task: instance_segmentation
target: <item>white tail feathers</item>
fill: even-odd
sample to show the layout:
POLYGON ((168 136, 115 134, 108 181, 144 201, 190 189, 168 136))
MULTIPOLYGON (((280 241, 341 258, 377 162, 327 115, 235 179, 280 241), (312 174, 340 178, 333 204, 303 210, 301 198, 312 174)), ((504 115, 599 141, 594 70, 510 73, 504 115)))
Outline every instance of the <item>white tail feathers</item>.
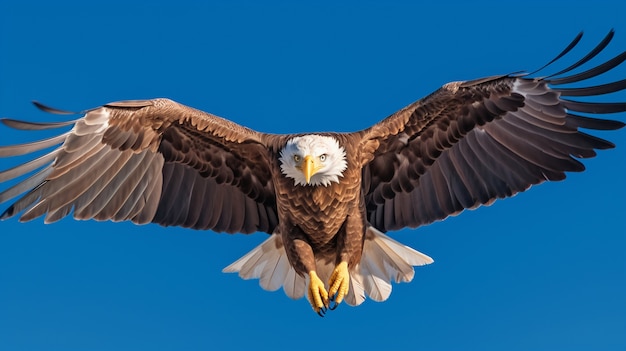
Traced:
MULTIPOLYGON (((420 266, 432 263, 432 258, 396 241, 371 226, 367 229, 361 261, 351 272, 351 288, 354 292, 355 297, 363 296, 354 290, 362 289, 372 300, 380 302, 384 301, 390 296, 392 289, 391 282, 410 282, 414 276, 414 266, 420 266)), ((346 301, 352 305, 357 305, 363 302, 364 298, 349 301, 347 296, 346 301)))
POLYGON ((277 290, 282 286, 287 296, 293 299, 298 299, 304 296, 307 284, 307 279, 297 274, 295 270, 289 263, 280 235, 272 234, 268 239, 239 259, 222 270, 226 273, 239 272, 239 276, 244 279, 260 279, 259 284, 264 290, 273 291, 277 290))
MULTIPOLYGON (((414 275, 414 267, 432 263, 432 258, 394 240, 372 227, 368 227, 360 263, 351 269, 350 289, 345 298, 346 303, 353 306, 361 304, 365 299, 366 295, 375 301, 384 301, 390 296, 392 289, 391 282, 410 282, 414 275)), ((308 277, 299 276, 288 261, 281 236, 275 234, 235 262, 223 269, 223 272, 239 272, 239 276, 244 279, 260 278, 260 287, 266 290, 273 291, 277 290, 282 286, 287 296, 293 299, 298 299, 304 296, 308 282, 308 277)), ((327 282, 335 265, 319 261, 316 268, 321 280, 327 282)))

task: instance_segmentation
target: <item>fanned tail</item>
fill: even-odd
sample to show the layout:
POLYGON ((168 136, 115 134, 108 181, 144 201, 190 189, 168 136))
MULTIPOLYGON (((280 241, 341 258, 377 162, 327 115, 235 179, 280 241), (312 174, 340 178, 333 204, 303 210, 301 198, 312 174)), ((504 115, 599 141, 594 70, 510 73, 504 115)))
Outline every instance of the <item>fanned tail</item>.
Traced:
MULTIPOLYGON (((361 262, 351 270, 350 289, 345 298, 346 303, 352 306, 360 305, 365 300, 366 296, 377 302, 384 301, 390 296, 392 289, 391 282, 410 282, 414 276, 414 266, 420 266, 432 263, 432 258, 396 241, 371 226, 367 228, 361 262)), ((287 296, 293 299, 298 299, 304 296, 308 282, 308 277, 300 276, 289 263, 281 236, 273 233, 267 240, 230 265, 222 270, 226 273, 233 273, 238 272, 240 277, 244 279, 260 279, 259 284, 264 290, 275 291, 282 286, 287 296)), ((334 267, 332 263, 320 261, 317 265, 318 274, 323 281, 327 282, 334 267)))

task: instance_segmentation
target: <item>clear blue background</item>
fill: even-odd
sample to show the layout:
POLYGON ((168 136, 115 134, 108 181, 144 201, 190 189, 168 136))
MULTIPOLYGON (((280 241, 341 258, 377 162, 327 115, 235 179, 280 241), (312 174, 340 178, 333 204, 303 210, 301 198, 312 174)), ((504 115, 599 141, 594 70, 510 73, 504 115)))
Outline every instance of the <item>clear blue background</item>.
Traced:
MULTIPOLYGON (((423 228, 392 233, 395 238, 432 256, 436 263, 417 269, 413 283, 396 285, 390 299, 382 304, 368 301, 356 309, 343 305, 323 319, 314 314, 305 299, 292 301, 281 292, 264 292, 256 282, 221 273, 221 269, 261 242, 266 235, 231 235, 126 223, 64 221, 45 226, 40 219, 23 225, 14 219, 0 223, 0 350, 184 350, 255 349, 325 350, 340 349, 455 350, 626 350, 626 235, 625 212, 626 130, 595 133, 619 145, 586 162, 587 172, 569 175, 567 181, 536 186, 528 192, 423 228)), ((330 130, 347 131, 365 128, 447 82, 537 68, 553 57, 582 29, 586 32, 578 58, 593 47, 613 27, 617 37, 602 58, 607 59, 626 49, 626 2, 443 2, 331 2, 315 5, 310 2, 241 2, 207 3, 179 1, 137 3, 114 1, 0 3, 0 116, 46 121, 58 117, 41 113, 29 104, 34 99, 65 109, 82 110, 114 100, 168 97, 262 131, 285 132, 330 130)), ((0 129, 0 145, 32 140, 36 135, 11 131, 0 129)), ((625 79, 626 68, 622 67, 597 82, 625 79)), ((14 160, 0 160, 0 170, 14 164, 14 160)), ((613 99, 626 100, 624 91, 613 99)))

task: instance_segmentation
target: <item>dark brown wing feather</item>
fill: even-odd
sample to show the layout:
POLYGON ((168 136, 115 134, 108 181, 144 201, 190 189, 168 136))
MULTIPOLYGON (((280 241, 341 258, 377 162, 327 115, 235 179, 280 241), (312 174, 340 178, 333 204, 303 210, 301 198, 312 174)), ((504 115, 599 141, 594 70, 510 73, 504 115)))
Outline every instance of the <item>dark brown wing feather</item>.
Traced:
MULTIPOLYGON (((0 147, 0 157, 4 157, 34 153, 56 146, 61 146, 33 160, 0 173, 0 183, 30 174, 34 174, 1 193, 0 204, 27 192, 5 211, 0 218, 8 218, 23 212, 20 219, 27 221, 44 215, 47 222, 56 221, 71 213, 75 218, 119 221, 131 220, 137 223, 155 222, 164 225, 176 225, 198 229, 211 229, 217 231, 251 233, 257 231, 272 232, 277 223, 275 199, 266 144, 273 136, 256 132, 221 118, 187 107, 166 99, 117 102, 86 112, 84 117, 74 121, 58 123, 32 123, 6 119, 1 121, 9 127, 28 130, 42 130, 74 125, 71 131, 46 140, 25 144, 0 147)), ((36 104, 45 111, 55 113, 68 113, 36 104)))
MULTIPOLYGON (((560 77, 585 63, 602 50, 613 36, 612 31, 592 52, 571 66, 553 75, 542 78, 531 78, 526 75, 508 75, 448 84, 429 96, 401 110, 364 132, 363 147, 365 151, 363 176, 369 222, 381 230, 394 230, 406 227, 417 227, 483 204, 518 193, 546 180, 562 180, 568 171, 582 171, 585 167, 575 158, 587 158, 595 156, 595 149, 613 148, 613 144, 582 132, 579 128, 603 130, 623 128, 624 123, 581 115, 577 113, 598 114, 626 112, 626 103, 595 103, 570 100, 570 97, 588 97, 620 91, 626 89, 626 80, 595 86, 564 88, 560 84, 576 83, 595 77, 617 66, 626 59, 626 52, 598 66, 577 74, 560 77)), ((558 58, 567 52, 578 42, 578 38, 558 58)))

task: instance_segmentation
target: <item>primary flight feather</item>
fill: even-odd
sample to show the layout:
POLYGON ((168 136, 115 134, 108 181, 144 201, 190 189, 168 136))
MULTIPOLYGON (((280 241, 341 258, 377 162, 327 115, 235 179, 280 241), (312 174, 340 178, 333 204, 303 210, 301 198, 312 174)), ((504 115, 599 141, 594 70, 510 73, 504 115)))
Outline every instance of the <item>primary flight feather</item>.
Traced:
MULTIPOLYGON (((596 156, 595 150, 612 148, 614 144, 585 133, 579 129, 609 130, 624 127, 622 122, 597 118, 593 115, 626 112, 626 102, 607 103, 587 102, 577 99, 625 90, 626 79, 588 87, 579 84, 613 69, 626 59, 626 51, 597 66, 571 74, 606 48, 614 34, 612 30, 590 53, 572 65, 550 76, 536 77, 532 74, 510 74, 447 84, 430 95, 398 111, 370 128, 352 133, 309 133, 282 135, 257 132, 227 120, 166 99, 115 102, 87 111, 78 120, 56 123, 34 123, 2 118, 4 125, 17 129, 36 130, 73 126, 69 132, 41 141, 0 147, 0 158, 35 153, 41 157, 0 172, 0 183, 19 178, 19 182, 0 193, 0 203, 17 198, 0 217, 4 219, 19 215, 24 222, 44 215, 47 224, 71 214, 74 218, 152 223, 232 233, 266 232, 271 235, 266 241, 223 270, 248 279, 257 277, 265 290, 283 289, 290 298, 306 297, 320 316, 343 301, 356 306, 367 298, 382 302, 391 294, 391 283, 412 281, 415 266, 431 263, 433 259, 388 237, 382 233, 407 227, 415 228, 501 198, 511 196, 545 180, 562 180, 568 172, 585 169, 578 159, 596 156)), ((563 57, 581 40, 581 34, 547 66, 563 57)), ((37 104, 44 111, 60 114, 69 113, 37 104)))

